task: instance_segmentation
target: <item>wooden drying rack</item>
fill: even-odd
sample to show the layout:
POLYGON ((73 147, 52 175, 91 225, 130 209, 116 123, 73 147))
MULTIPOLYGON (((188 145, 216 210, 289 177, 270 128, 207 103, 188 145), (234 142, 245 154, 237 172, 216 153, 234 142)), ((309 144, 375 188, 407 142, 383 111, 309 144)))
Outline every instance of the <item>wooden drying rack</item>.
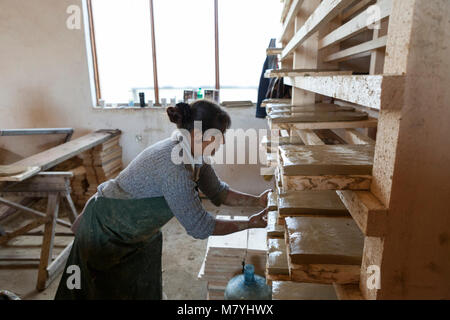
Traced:
MULTIPOLYGON (((111 139, 120 134, 119 130, 100 130, 69 142, 71 132, 63 144, 17 162, 7 167, 14 168, 28 168, 24 173, 8 177, 3 177, 0 183, 0 203, 14 209, 33 215, 36 219, 24 226, 14 231, 0 236, 0 245, 4 245, 9 241, 17 237, 30 234, 29 232, 44 225, 43 240, 38 271, 37 290, 42 291, 62 272, 72 247, 73 241, 53 260, 53 247, 56 223, 70 229, 77 216, 77 211, 71 197, 70 178, 74 175, 70 172, 43 172, 59 164, 111 139), (46 213, 37 211, 22 204, 7 200, 3 196, 15 196, 29 198, 48 198, 47 209, 46 213), (69 214, 70 223, 58 218, 60 202, 64 197, 67 201, 71 210, 69 214)), ((50 130, 41 130, 48 135, 50 130)), ((71 232, 63 234, 74 236, 71 232)), ((30 133, 26 130, 21 130, 26 134, 30 133)))
MULTIPOLYGON (((325 130, 328 135, 337 134, 349 144, 375 144, 375 155, 370 182, 364 190, 353 190, 344 186, 335 190, 365 237, 359 285, 334 285, 339 299, 450 299, 449 219, 448 196, 450 174, 445 159, 450 158, 449 137, 448 120, 450 116, 448 105, 449 72, 441 66, 450 64, 449 51, 450 43, 446 27, 439 22, 441 18, 445 20, 450 9, 449 1, 401 0, 285 0, 282 16, 281 48, 267 49, 267 55, 278 55, 282 70, 267 71, 266 77, 284 77, 284 83, 292 87, 292 106, 308 105, 323 101, 330 101, 341 106, 352 106, 371 115, 369 121, 351 122, 269 124, 275 129, 282 130, 283 136, 300 137, 305 145, 320 145, 325 143, 323 136, 318 136, 318 129, 325 130), (376 266, 380 269, 379 285, 372 286, 370 266, 376 266), (369 28, 369 23, 377 23, 377 29, 369 28), (353 74, 341 74, 351 70, 353 74)), ((265 105, 270 107, 270 100, 265 105)))

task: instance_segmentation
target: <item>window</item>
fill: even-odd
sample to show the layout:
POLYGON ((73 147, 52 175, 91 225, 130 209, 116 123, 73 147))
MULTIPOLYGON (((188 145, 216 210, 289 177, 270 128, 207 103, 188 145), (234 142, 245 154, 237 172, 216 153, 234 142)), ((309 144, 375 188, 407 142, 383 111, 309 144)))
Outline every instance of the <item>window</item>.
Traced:
MULTIPOLYGON (((153 0, 154 13, 157 77, 158 85, 155 89, 153 62, 151 16, 151 0, 91 0, 87 2, 91 10, 91 30, 96 70, 96 81, 100 91, 98 96, 107 103, 127 104, 132 97, 137 104, 139 92, 145 92, 147 100, 155 100, 155 93, 159 92, 160 98, 182 100, 184 89, 215 88, 216 82, 215 17, 215 0, 153 0)), ((217 0, 218 6, 219 39, 220 82, 221 96, 222 100, 256 100, 258 83, 265 57, 265 52, 271 37, 278 37, 273 32, 281 27, 276 14, 280 9, 280 3, 275 0, 217 0)))
POLYGON ((121 103, 127 103, 130 98, 130 90, 133 88, 148 87, 153 81, 152 51, 151 42, 151 31, 149 13, 149 0, 141 0, 126 1, 121 0, 92 0, 92 10, 93 14, 99 78, 102 99, 108 102, 121 103))
POLYGON ((219 0, 219 23, 220 55, 221 96, 222 100, 257 100, 257 90, 264 62, 266 58, 266 50, 269 44, 271 38, 276 38, 281 34, 279 15, 275 14, 280 11, 280 2, 275 0, 219 0), (274 35, 274 30, 280 30, 274 35))

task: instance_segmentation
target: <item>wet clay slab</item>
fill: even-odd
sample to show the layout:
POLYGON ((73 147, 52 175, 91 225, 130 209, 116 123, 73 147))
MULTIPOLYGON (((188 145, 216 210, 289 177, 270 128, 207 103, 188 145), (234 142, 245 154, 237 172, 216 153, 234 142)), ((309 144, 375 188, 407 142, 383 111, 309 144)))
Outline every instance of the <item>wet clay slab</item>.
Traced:
POLYGON ((345 111, 339 112, 323 112, 319 111, 307 112, 300 112, 296 111, 294 115, 291 116, 287 115, 271 115, 268 117, 274 124, 283 123, 291 123, 314 122, 329 122, 352 121, 357 121, 368 120, 368 114, 364 112, 360 112, 356 111, 350 112, 345 111))
POLYGON ((351 265, 361 265, 364 242, 364 237, 352 219, 309 217, 290 217, 285 219, 288 238, 286 241, 289 246, 288 251, 291 264, 305 265, 306 264, 351 265))
POLYGON ((305 283, 299 283, 287 281, 274 281, 272 284, 272 299, 275 300, 338 300, 334 289, 332 285, 317 284, 305 283))
POLYGON ((285 232, 284 227, 279 225, 278 222, 278 212, 276 211, 270 211, 268 214, 268 224, 266 229, 267 231, 267 237, 270 238, 280 238, 284 239, 284 236, 285 232))
POLYGON ((286 245, 284 239, 269 239, 268 248, 267 273, 271 275, 289 275, 289 268, 286 250, 286 245))
POLYGON ((280 217, 297 216, 315 216, 338 217, 351 217, 347 209, 335 191, 292 191, 281 195, 278 197, 278 210, 280 217))
POLYGON ((279 147, 279 153, 281 158, 282 170, 282 175, 293 176, 309 176, 332 175, 371 175, 372 173, 374 155, 375 147, 370 145, 336 145, 298 146, 287 145, 279 147))

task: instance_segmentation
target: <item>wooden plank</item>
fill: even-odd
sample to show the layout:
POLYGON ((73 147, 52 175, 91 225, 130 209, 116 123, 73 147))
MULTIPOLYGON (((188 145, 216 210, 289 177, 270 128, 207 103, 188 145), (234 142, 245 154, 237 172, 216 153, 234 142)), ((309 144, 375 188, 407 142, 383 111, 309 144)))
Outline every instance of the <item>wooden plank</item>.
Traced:
POLYGON ((374 152, 374 147, 369 145, 339 145, 335 146, 279 146, 281 170, 282 175, 295 176, 340 175, 370 175, 372 171, 374 152))
POLYGON ((281 54, 283 50, 283 48, 270 48, 266 49, 266 52, 267 56, 273 56, 281 54))
POLYGON ((295 132, 300 136, 303 141, 305 145, 325 145, 325 143, 311 130, 299 130, 297 131, 293 131, 295 132))
POLYGON ((368 237, 382 237, 386 234, 387 210, 375 196, 371 192, 357 191, 336 191, 343 203, 351 214, 361 231, 368 237))
POLYGON ((310 77, 331 76, 339 76, 352 75, 352 71, 325 70, 317 69, 278 69, 276 70, 267 70, 265 73, 265 78, 272 78, 295 77, 310 77))
POLYGON ((333 265, 361 265, 364 243, 364 237, 354 222, 350 219, 307 217, 290 217, 285 218, 286 226, 286 242, 289 248, 289 262, 296 265, 326 264, 333 265))
POLYGON ((375 145, 375 141, 357 130, 353 129, 346 129, 344 139, 350 144, 359 145, 366 144, 371 145, 375 145))
POLYGON ((377 21, 372 20, 373 12, 368 9, 363 12, 356 17, 351 20, 319 40, 319 49, 322 49, 332 45, 350 38, 367 29, 369 23, 377 22, 387 17, 391 14, 392 10, 392 0, 380 0, 377 4, 380 10, 380 15, 377 21))
POLYGON ((261 106, 266 108, 267 104, 289 104, 291 103, 291 99, 266 99, 262 101, 261 106))
POLYGON ((23 181, 28 178, 36 174, 41 170, 40 168, 36 166, 30 167, 20 167, 16 166, 12 165, 14 166, 0 166, 0 181, 3 182, 7 181, 12 182, 18 182, 23 181))
POLYGON ((286 77, 284 84, 294 86, 297 88, 317 93, 323 95, 350 102, 374 109, 380 110, 381 100, 381 91, 383 87, 383 93, 387 96, 396 97, 403 91, 399 91, 403 83, 403 76, 379 75, 359 75, 355 76, 314 77, 298 77, 294 78, 286 77))
POLYGON ((47 269, 47 281, 46 286, 47 286, 62 272, 63 272, 65 265, 70 254, 73 244, 73 239, 56 258, 47 269))
POLYGON ((289 112, 295 114, 295 113, 310 112, 350 112, 355 111, 355 107, 343 107, 335 104, 321 103, 315 103, 317 104, 305 105, 301 105, 297 106, 289 104, 268 104, 266 108, 268 112, 273 113, 277 111, 289 112))
POLYGON ((344 140, 332 131, 327 129, 323 129, 321 130, 316 130, 314 131, 319 138, 327 145, 340 145, 347 144, 345 140, 344 140))
POLYGON ((272 284, 272 300, 304 300, 308 301, 321 300, 336 300, 336 294, 334 290, 333 286, 329 285, 313 284, 307 283, 299 283, 288 281, 274 281, 272 284))
POLYGON ((342 12, 341 17, 342 21, 345 21, 352 17, 354 15, 355 15, 363 10, 365 10, 368 5, 373 4, 377 1, 375 0, 359 0, 354 6, 350 7, 342 12))
POLYGON ((291 6, 292 0, 284 0, 284 3, 281 16, 281 22, 283 23, 285 20, 287 16, 291 6))
POLYGON ((339 300, 347 301, 352 300, 364 300, 360 290, 359 285, 352 284, 346 285, 342 285, 334 283, 333 285, 338 299, 339 300))
POLYGON ((32 230, 37 228, 42 225, 48 222, 50 220, 46 217, 42 217, 44 218, 39 218, 24 226, 12 232, 8 233, 6 233, 6 235, 0 237, 0 245, 6 244, 7 242, 16 237, 23 235, 32 230))
POLYGON ((335 191, 298 191, 294 192, 289 192, 284 194, 280 194, 278 200, 278 212, 281 217, 315 216, 334 217, 351 217, 347 209, 335 191))
POLYGON ((313 129, 311 130, 330 129, 336 129, 359 128, 377 128, 378 124, 378 120, 373 118, 369 118, 369 120, 357 121, 350 121, 328 122, 316 122, 294 123, 273 123, 269 118, 268 121, 271 130, 287 130, 289 131, 294 130, 313 129))
POLYGON ((368 113, 356 111, 352 112, 319 112, 306 112, 298 113, 298 112, 293 115, 272 115, 272 114, 268 116, 269 121, 274 124, 285 123, 299 123, 322 122, 342 122, 359 121, 363 121, 368 119, 368 113))
POLYGON ((370 41, 365 42, 359 45, 349 48, 327 56, 324 60, 326 62, 340 62, 348 60, 353 58, 360 57, 361 54, 367 53, 371 53, 371 51, 381 48, 386 47, 387 41, 387 35, 370 41))
POLYGON ((39 268, 38 273, 38 277, 36 289, 40 291, 44 290, 47 286, 48 275, 47 270, 48 265, 51 263, 53 250, 55 229, 56 225, 56 221, 58 217, 59 206, 60 202, 60 195, 58 193, 49 195, 48 199, 47 212, 47 216, 50 220, 45 225, 41 253, 39 268))
POLYGON ((40 153, 22 160, 13 164, 16 166, 39 166, 43 172, 44 171, 57 165, 83 152, 107 141, 120 133, 120 131, 111 131, 107 132, 103 131, 99 131, 84 136, 40 153))
POLYGON ((280 38, 280 42, 283 41, 288 41, 288 35, 289 37, 288 31, 292 29, 295 18, 299 12, 304 1, 305 0, 294 0, 290 7, 285 20, 283 24, 282 31, 280 38))
POLYGON ((354 0, 325 0, 321 2, 321 3, 300 29, 296 33, 294 36, 286 46, 282 54, 282 58, 284 58, 295 50, 301 45, 312 35, 338 15, 342 9, 351 4, 354 0))

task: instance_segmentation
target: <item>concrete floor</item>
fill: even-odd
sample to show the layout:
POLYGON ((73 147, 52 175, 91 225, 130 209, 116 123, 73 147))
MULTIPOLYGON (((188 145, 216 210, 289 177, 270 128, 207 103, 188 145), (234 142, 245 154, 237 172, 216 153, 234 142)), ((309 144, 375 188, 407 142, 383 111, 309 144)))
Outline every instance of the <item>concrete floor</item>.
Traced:
MULTIPOLYGON (((187 235, 184 229, 176 219, 172 219, 162 230, 164 239, 162 260, 163 264, 163 290, 169 300, 202 300, 206 299, 206 282, 196 279, 206 251, 207 240, 196 240, 187 235)), ((38 300, 46 300, 53 299, 59 283, 60 276, 43 292, 37 292, 35 288, 37 276, 37 267, 26 266, 14 270, 3 262, 0 266, 0 289, 10 290, 18 295, 23 299, 38 300)), ((25 253, 33 256, 38 257, 41 237, 21 237, 11 241, 7 247, 0 247, 0 256, 25 253)), ((247 215, 258 212, 258 209, 250 209, 222 207, 218 209, 205 200, 205 208, 213 214, 232 215, 247 215)), ((67 238, 57 237, 55 241, 55 251, 59 253, 71 239, 67 238)), ((3 223, 6 228, 23 223, 24 213, 3 223)), ((38 210, 45 208, 45 203, 36 205, 38 210)), ((65 231, 58 226, 56 231, 65 231)), ((64 206, 60 214, 64 215, 64 206)))

